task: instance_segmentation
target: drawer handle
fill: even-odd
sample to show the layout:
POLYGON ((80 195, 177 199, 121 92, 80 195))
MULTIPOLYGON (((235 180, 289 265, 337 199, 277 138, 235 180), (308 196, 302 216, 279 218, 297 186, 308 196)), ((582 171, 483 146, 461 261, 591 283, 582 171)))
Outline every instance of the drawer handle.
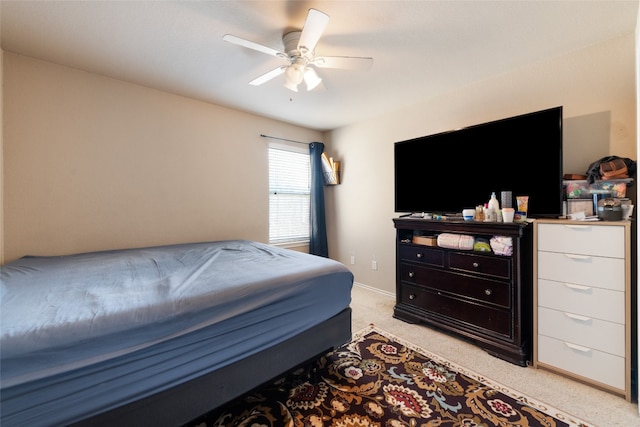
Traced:
POLYGON ((408 273, 408 276, 411 278, 415 277, 415 273, 412 271, 408 273))
POLYGON ((578 255, 570 254, 564 254, 566 257, 575 260, 588 260, 592 258, 591 256, 578 255))
POLYGON ((409 297, 410 300, 414 300, 416 297, 416 295, 414 294, 410 294, 409 297))
POLYGON ((564 283, 565 286, 571 289, 583 291, 588 291, 592 289, 591 287, 581 285, 566 283, 564 283))
POLYGON ((484 291, 487 296, 490 296, 492 294, 492 290, 490 289, 485 289, 485 291, 484 291))
POLYGON ((472 266, 475 268, 478 268, 479 267, 479 263, 477 262, 473 262, 472 266))
POLYGON ((585 353, 591 352, 591 349, 574 344, 566 342, 564 344, 571 349, 579 351, 585 353))
POLYGON ((418 259, 422 259, 423 258, 423 254, 421 253, 417 253, 416 256, 418 259))
POLYGON ((564 314, 568 317, 572 319, 581 321, 585 322, 593 320, 592 319, 592 318, 575 314, 565 312, 564 314))
POLYGON ((592 226, 580 225, 566 225, 564 226, 568 228, 579 229, 590 229, 591 227, 592 226))

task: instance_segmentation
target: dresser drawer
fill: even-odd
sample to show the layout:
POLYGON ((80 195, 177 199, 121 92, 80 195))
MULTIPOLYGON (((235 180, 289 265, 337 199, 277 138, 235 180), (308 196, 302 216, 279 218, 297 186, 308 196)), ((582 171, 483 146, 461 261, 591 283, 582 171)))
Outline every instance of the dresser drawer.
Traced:
POLYGON ((607 321, 623 324, 625 323, 625 292, 614 291, 593 287, 578 286, 573 284, 557 282, 540 279, 538 282, 538 306, 581 315, 607 321))
POLYGON ((426 267, 411 264, 401 263, 400 267, 400 281, 429 288, 436 292, 442 292, 487 303, 498 305, 502 307, 509 308, 511 299, 510 286, 506 283, 479 277, 458 275, 444 270, 431 269, 426 267))
POLYGON ((625 390, 625 358, 617 356, 564 341, 538 335, 538 361, 604 384, 621 390, 625 390))
POLYGON ((568 224, 543 224, 537 225, 538 239, 538 250, 566 253, 622 258, 625 256, 625 230, 624 226, 612 226, 568 224))
POLYGON ((444 267, 444 255, 445 253, 442 249, 430 248, 422 246, 410 245, 400 245, 399 250, 399 256, 402 261, 409 261, 439 267, 444 267))
POLYGON ((480 274, 497 277, 507 280, 511 278, 511 260, 507 257, 502 258, 485 256, 481 255, 452 252, 449 255, 449 265, 451 269, 480 274))
POLYGON ((603 288, 621 291, 625 291, 625 260, 617 258, 596 257, 588 255, 580 255, 550 252, 542 252, 538 251, 538 264, 537 269, 539 278, 557 281, 603 288))
POLYGON ((552 338, 570 342, 621 357, 625 357, 625 328, 623 324, 605 321, 582 315, 539 307, 538 312, 538 333, 552 338))
POLYGON ((429 318, 435 318, 442 322, 444 317, 447 323, 465 324, 467 328, 472 329, 481 328, 501 335, 510 338, 512 334, 510 316, 510 311, 493 307, 475 304, 431 289, 414 287, 409 285, 401 285, 399 299, 401 304, 407 305, 422 312, 429 318))

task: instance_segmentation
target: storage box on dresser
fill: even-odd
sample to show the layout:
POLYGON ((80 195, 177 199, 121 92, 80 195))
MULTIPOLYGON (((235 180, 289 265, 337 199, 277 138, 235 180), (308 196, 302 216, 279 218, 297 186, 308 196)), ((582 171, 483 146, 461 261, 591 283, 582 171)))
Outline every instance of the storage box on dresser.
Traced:
POLYGON ((534 366, 549 369, 631 399, 631 339, 630 278, 631 274, 630 257, 630 223, 626 221, 600 222, 585 222, 562 220, 537 220, 534 234, 535 250, 534 270, 536 274, 534 284, 534 366))
POLYGON ((423 323, 468 339, 492 354, 510 362, 524 366, 531 360, 532 308, 532 227, 525 223, 488 223, 472 221, 452 220, 441 221, 420 219, 395 218, 397 266, 395 317, 413 323, 423 323), (443 233, 455 233, 487 238, 497 235, 511 237, 513 242, 513 256, 503 256, 486 253, 419 245, 413 243, 413 232, 435 235, 443 233))

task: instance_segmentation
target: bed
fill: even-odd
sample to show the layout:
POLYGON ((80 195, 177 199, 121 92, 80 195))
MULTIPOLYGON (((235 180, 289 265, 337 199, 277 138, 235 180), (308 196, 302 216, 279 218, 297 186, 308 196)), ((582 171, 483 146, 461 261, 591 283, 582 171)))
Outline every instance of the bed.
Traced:
POLYGON ((230 240, 46 257, 25 257, 1 266, 0 408, 2 425, 182 425, 282 373, 344 343, 351 339, 350 298, 354 275, 337 261, 245 240, 230 240))

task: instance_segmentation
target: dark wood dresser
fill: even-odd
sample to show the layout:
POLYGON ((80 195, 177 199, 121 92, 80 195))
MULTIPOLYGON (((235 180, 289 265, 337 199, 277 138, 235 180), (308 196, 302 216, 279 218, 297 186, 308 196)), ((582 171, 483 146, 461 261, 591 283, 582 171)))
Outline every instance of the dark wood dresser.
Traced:
POLYGON ((393 317, 412 323, 422 323, 471 341, 491 354, 515 364, 525 366, 531 361, 532 329, 532 225, 527 223, 511 223, 452 220, 434 220, 407 218, 395 218, 394 222, 396 230, 396 303, 393 317), (450 249, 413 243, 414 235, 436 236, 442 233, 461 234, 489 240, 496 235, 511 238, 513 246, 512 255, 497 255, 492 252, 478 252, 471 250, 450 249))

